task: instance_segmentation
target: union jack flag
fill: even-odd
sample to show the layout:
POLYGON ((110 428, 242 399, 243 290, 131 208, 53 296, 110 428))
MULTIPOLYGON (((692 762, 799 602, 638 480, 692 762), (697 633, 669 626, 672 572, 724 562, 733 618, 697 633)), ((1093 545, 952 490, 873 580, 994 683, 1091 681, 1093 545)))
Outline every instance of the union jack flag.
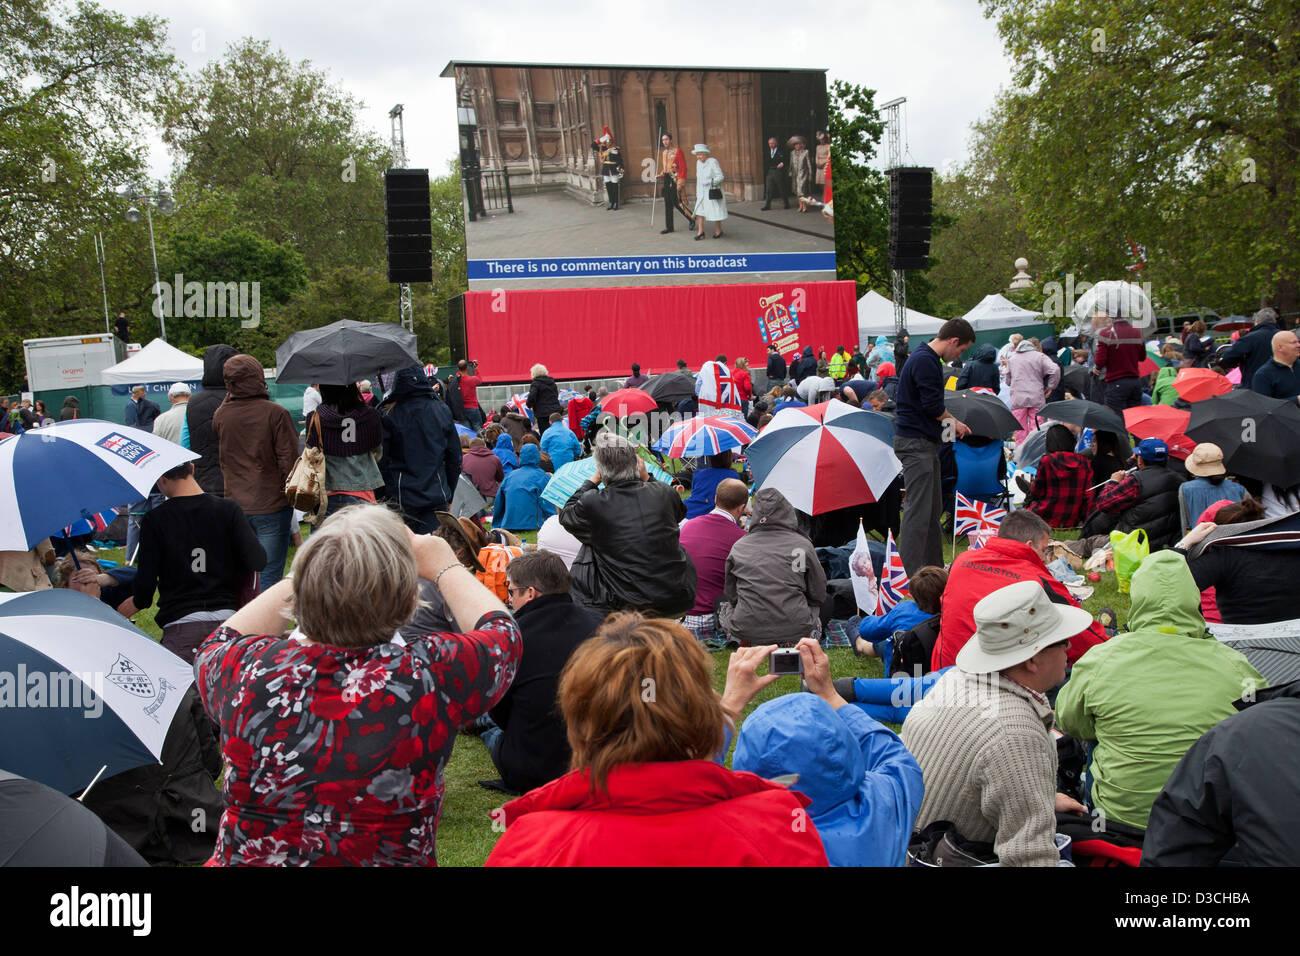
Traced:
POLYGON ((880 578, 878 614, 885 614, 897 604, 909 598, 909 578, 894 540, 891 531, 888 536, 886 557, 880 578))
POLYGON ((118 514, 116 508, 97 513, 86 515, 81 519, 62 529, 64 538, 87 534, 95 534, 105 531, 118 514))
POLYGON ((741 408, 731 374, 726 365, 720 362, 712 361, 704 364, 699 375, 699 383, 697 394, 701 414, 740 414, 741 408))
POLYGON ((532 419, 532 413, 527 404, 527 393, 516 393, 509 401, 505 403, 508 408, 517 413, 527 418, 532 419))
POLYGON ((1007 513, 1005 509, 992 506, 982 501, 971 501, 959 492, 956 495, 955 534, 966 534, 979 531, 995 531, 1007 513))
POLYGON ((969 545, 969 550, 977 550, 984 547, 991 538, 995 536, 995 532, 987 530, 981 531, 974 531, 967 534, 969 545))

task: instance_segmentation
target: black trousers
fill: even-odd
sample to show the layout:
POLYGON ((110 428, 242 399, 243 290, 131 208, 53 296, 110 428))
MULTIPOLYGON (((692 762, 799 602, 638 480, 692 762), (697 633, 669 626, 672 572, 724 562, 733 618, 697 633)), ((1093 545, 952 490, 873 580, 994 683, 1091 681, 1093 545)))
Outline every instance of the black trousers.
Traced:
POLYGON ((667 176, 664 179, 663 193, 665 220, 665 227, 668 232, 674 231, 674 208, 685 218, 689 230, 693 229, 695 224, 693 215, 686 208, 678 192, 675 177, 667 176))
POLYGON ((769 206, 773 199, 780 198, 788 208, 789 204, 788 193, 786 189, 786 182, 783 170, 773 168, 766 171, 765 176, 765 193, 764 200, 769 206))
POLYGON ((1140 377, 1132 377, 1115 380, 1105 384, 1104 404, 1122 415, 1123 411, 1128 408, 1140 406, 1142 393, 1140 377))
POLYGON ((606 182, 605 186, 609 204, 609 208, 617 208, 619 201, 619 192, 620 182, 606 182))

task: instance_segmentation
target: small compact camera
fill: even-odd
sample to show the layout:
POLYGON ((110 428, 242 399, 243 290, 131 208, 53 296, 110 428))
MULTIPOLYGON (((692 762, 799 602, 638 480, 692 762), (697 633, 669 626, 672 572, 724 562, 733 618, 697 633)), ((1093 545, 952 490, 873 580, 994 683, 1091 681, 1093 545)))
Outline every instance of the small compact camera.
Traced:
POLYGON ((770 653, 769 660, 769 673, 773 675, 797 675, 802 674, 802 658, 797 648, 777 648, 770 653))

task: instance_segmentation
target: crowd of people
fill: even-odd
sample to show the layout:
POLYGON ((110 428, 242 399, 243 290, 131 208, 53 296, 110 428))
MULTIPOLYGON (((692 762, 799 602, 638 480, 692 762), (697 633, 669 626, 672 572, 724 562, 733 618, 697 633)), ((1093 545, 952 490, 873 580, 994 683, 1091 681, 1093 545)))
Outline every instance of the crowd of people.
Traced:
MULTIPOLYGON (((1101 851, 1147 865, 1300 863, 1300 776, 1290 767, 1264 769, 1265 751, 1297 746, 1296 685, 1274 687, 1243 653, 1213 636, 1209 626, 1275 624, 1296 617, 1277 573, 1300 569, 1300 550, 1218 546, 1237 527, 1253 531, 1294 514, 1295 491, 1228 473, 1222 448, 1205 442, 1180 459, 1163 440, 1129 438, 1039 416, 1051 398, 1090 398, 1119 411, 1153 399, 1160 375, 1134 375, 1146 344, 1125 317, 1097 313, 1091 336, 981 344, 965 319, 948 321, 925 343, 879 338, 864 351, 803 349, 788 362, 771 348, 762 390, 743 359, 706 361, 681 412, 723 407, 761 429, 784 409, 837 400, 889 418, 905 493, 896 544, 911 596, 889 610, 858 607, 841 561, 780 489, 756 486, 739 450, 704 456, 671 483, 651 478, 656 458, 619 430, 599 388, 561 401, 558 382, 539 363, 521 404, 484 409, 475 364, 464 360, 442 380, 412 366, 379 383, 319 384, 298 420, 268 397, 261 364, 223 344, 207 348, 202 390, 172 387, 168 412, 137 393, 128 412, 134 425, 191 448, 199 459, 168 471, 139 511, 132 566, 115 575, 62 561, 58 579, 130 616, 156 603, 163 645, 194 664, 198 696, 222 743, 224 804, 210 864, 434 864, 446 764, 460 733, 479 737, 499 777, 482 785, 509 797, 488 865, 1055 865, 1101 851), (944 402, 954 384, 1001 394, 1018 427, 1006 447, 1021 499, 986 541, 944 560, 952 444, 981 439, 944 402), (1086 611, 1071 570, 1110 546, 1110 533, 1142 530, 1151 551, 1132 575, 1125 633, 1113 615, 1086 611), (304 541, 284 485, 306 449, 324 456, 325 500, 304 541), (883 676, 832 677, 826 648, 841 621, 852 620, 854 658, 880 660, 883 676), (588 459, 582 481, 558 501, 545 494, 558 472, 588 459), (714 653, 728 654, 724 690, 714 690, 714 653), (466 487, 483 502, 455 516, 452 504, 466 487), (783 679, 788 692, 749 709, 762 690, 783 679), (1087 396, 1066 374, 1085 365, 1087 396), (1021 455, 1038 436, 1042 447, 1031 464, 1021 455), (1057 528, 1079 528, 1078 540, 1056 540, 1057 528)), ((1248 387, 1274 395, 1300 355, 1300 341, 1264 309, 1250 334, 1214 353, 1194 326, 1170 353, 1184 365, 1238 363, 1248 387)), ((651 385, 635 363, 625 388, 651 385)))

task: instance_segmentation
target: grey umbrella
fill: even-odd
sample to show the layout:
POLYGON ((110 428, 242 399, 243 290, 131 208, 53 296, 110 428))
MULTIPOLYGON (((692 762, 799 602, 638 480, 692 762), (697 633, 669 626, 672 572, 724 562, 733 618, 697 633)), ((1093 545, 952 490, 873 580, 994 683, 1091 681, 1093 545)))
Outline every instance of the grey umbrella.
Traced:
POLYGON ((1127 428, 1122 417, 1112 409, 1084 399, 1074 399, 1048 403, 1037 413, 1040 420, 1058 421, 1100 431, 1105 431, 1121 436, 1127 436, 1127 428))
POLYGON ((967 389, 944 392, 944 400, 946 409, 971 429, 973 434, 993 439, 1001 439, 1020 428, 1020 424, 1006 405, 994 394, 967 389))
POLYGON ((146 862, 120 837, 106 826, 101 819, 83 805, 45 785, 4 771, 0 771, 0 866, 58 866, 62 867, 147 866, 146 862))
POLYGON ((375 323, 341 320, 328 326, 294 332, 276 350, 277 382, 285 383, 346 385, 383 373, 423 364, 417 359, 415 334, 394 323, 375 323))
POLYGON ((654 377, 644 390, 654 398, 658 403, 675 405, 695 395, 695 381, 693 376, 689 373, 674 371, 654 377))

